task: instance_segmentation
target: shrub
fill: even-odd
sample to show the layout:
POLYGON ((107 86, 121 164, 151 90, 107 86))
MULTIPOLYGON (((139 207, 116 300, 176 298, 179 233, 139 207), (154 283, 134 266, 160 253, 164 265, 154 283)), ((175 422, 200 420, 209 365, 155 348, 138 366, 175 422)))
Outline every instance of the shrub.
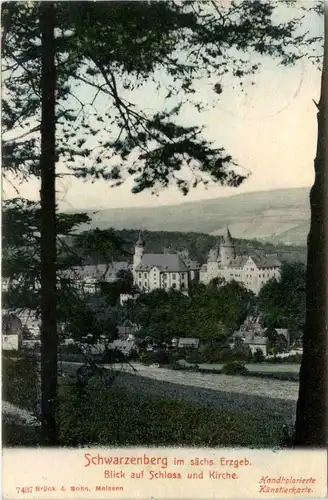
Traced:
POLYGON ((217 361, 220 362, 227 362, 232 361, 233 357, 233 350, 229 347, 225 347, 221 349, 220 349, 217 354, 218 354, 218 358, 217 361))
POLYGON ((284 357, 282 360, 285 363, 291 363, 300 364, 302 360, 302 354, 298 353, 299 354, 296 354, 284 357))
POLYGON ((232 349, 231 358, 231 360, 236 361, 245 362, 249 361, 250 357, 249 350, 248 348, 240 347, 232 349))
POLYGON ((256 351, 255 351, 252 359, 254 363, 259 363, 264 361, 265 359, 265 357, 261 349, 256 349, 256 351))
POLYGON ((147 352, 143 351, 141 351, 139 355, 139 361, 144 364, 149 364, 151 362, 149 356, 147 352))
POLYGON ((149 358, 151 362, 160 364, 161 365, 168 365, 169 363, 170 362, 168 353, 164 351, 154 351, 149 353, 149 358))
POLYGON ((168 354, 169 362, 172 365, 178 362, 181 358, 181 356, 177 353, 173 351, 168 351, 167 354, 168 354))
POLYGON ((222 369, 222 373, 228 375, 244 375, 249 372, 248 371, 243 362, 239 361, 231 361, 224 365, 222 369))
MULTIPOLYGON (((195 363, 204 362, 204 356, 200 353, 196 351, 192 353, 191 353, 185 357, 185 361, 189 363, 195 363)), ((206 360, 205 361, 206 363, 206 360)))
POLYGON ((214 350, 212 346, 209 346, 205 348, 204 349, 201 353, 199 353, 200 358, 200 362, 209 363, 211 363, 213 360, 213 356, 214 350))
POLYGON ((184 369, 182 365, 177 361, 173 361, 172 365, 171 363, 171 368, 174 370, 178 370, 182 371, 184 369))
POLYGON ((221 347, 216 345, 215 347, 211 347, 207 350, 203 352, 202 357, 203 357, 202 361, 212 363, 224 363, 232 361, 241 361, 246 362, 250 360, 250 350, 242 346, 235 348, 231 348, 228 346, 221 347))

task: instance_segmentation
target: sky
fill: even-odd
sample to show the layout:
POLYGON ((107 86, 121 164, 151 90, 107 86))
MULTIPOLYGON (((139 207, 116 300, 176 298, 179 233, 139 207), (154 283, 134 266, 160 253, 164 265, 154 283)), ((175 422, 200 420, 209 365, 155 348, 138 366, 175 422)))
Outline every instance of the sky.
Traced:
MULTIPOLYGON (((313 100, 318 100, 320 89, 320 73, 316 67, 307 62, 301 60, 293 68, 280 66, 271 60, 263 58, 260 70, 253 80, 256 85, 251 85, 251 79, 245 81, 245 92, 238 90, 229 79, 223 83, 223 91, 218 102, 214 98, 212 82, 204 81, 199 84, 198 90, 203 99, 211 103, 209 110, 204 113, 199 113, 189 106, 183 113, 183 121, 189 124, 204 125, 206 138, 214 141, 217 146, 222 147, 235 159, 243 170, 250 173, 250 177, 237 189, 212 185, 206 189, 200 186, 192 191, 185 197, 175 188, 164 189, 156 196, 147 193, 131 194, 132 182, 128 181, 121 187, 111 188, 104 180, 93 183, 65 178, 57 184, 59 209, 93 209, 144 206, 167 205, 232 195, 242 193, 280 188, 307 187, 313 183, 313 161, 315 154, 317 127, 316 118, 316 108, 313 100)), ((155 109, 163 97, 146 84, 134 94, 137 103, 147 103, 147 107, 155 109)), ((18 186, 21 196, 32 199, 38 199, 39 183, 35 180, 18 186)), ((7 183, 3 183, 4 198, 16 196, 14 187, 7 183)))

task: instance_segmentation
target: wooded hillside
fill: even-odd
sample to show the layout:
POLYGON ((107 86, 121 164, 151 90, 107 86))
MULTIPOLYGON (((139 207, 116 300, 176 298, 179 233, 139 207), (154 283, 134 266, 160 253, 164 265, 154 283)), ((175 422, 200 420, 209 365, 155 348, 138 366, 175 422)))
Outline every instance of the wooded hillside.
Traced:
MULTIPOLYGON (((149 231, 144 231, 143 234, 146 244, 146 251, 150 253, 161 253, 165 250, 174 252, 187 250, 191 259, 197 260, 201 265, 206 261, 209 250, 220 243, 221 237, 203 233, 189 232, 149 231)), ((255 251, 262 251, 266 253, 277 253, 280 259, 287 262, 298 261, 305 263, 306 259, 306 248, 299 246, 275 245, 254 240, 235 239, 237 253, 244 254, 251 253, 255 251)), ((124 242, 124 249, 131 255, 121 255, 122 260, 132 260, 132 255, 134 251, 134 245, 138 237, 139 230, 124 230, 115 230, 115 234, 124 242)), ((102 263, 103 257, 94 254, 88 258, 87 263, 102 263)))

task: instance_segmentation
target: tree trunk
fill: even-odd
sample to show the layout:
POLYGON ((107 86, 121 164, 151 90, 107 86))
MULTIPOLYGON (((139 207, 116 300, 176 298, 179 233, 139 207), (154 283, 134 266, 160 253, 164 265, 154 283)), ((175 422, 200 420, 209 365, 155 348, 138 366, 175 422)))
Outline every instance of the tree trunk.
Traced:
POLYGON ((308 237, 308 247, 306 293, 306 320, 303 335, 303 354, 300 372, 300 382, 295 429, 295 446, 306 447, 326 447, 327 441, 327 359, 327 325, 328 283, 327 252, 328 248, 327 233, 327 222, 328 218, 327 205, 328 173, 325 150, 326 138, 327 74, 327 14, 326 10, 325 15, 325 45, 320 98, 317 117, 318 127, 318 133, 316 157, 314 162, 315 180, 310 195, 311 219, 310 231, 308 237))
POLYGON ((42 45, 41 50, 41 59, 42 63, 41 76, 41 150, 40 163, 41 185, 41 407, 42 429, 42 445, 47 446, 57 446, 56 410, 57 388, 57 344, 56 305, 56 215, 55 182, 55 102, 56 79, 55 58, 55 8, 53 2, 40 2, 40 24, 42 45))

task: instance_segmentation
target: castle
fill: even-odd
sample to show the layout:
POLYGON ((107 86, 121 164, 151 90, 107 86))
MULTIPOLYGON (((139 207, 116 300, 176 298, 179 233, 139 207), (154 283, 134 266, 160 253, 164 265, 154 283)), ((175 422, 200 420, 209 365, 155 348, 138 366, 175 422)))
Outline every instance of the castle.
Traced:
POLYGON ((197 271, 194 267, 192 261, 186 262, 178 253, 174 254, 173 253, 153 254, 145 252, 145 242, 142 236, 140 235, 135 245, 135 250, 133 260, 133 282, 141 291, 148 292, 159 288, 167 290, 173 288, 185 292, 187 292, 191 280, 195 279, 197 271))
POLYGON ((273 278, 279 279, 280 275, 281 263, 276 255, 266 255, 257 253, 249 255, 236 255, 235 246, 229 230, 227 227, 221 243, 218 248, 212 250, 209 254, 207 263, 200 268, 200 281, 206 285, 216 278, 222 279, 227 282, 236 281, 241 283, 248 289, 257 295, 264 284, 273 278))
POLYGON ((198 281, 208 285, 213 279, 218 278, 227 282, 236 281, 242 284, 253 293, 258 294, 263 285, 273 278, 280 279, 281 264, 276 255, 266 255, 258 253, 250 255, 236 255, 235 246, 229 230, 227 227, 220 246, 210 251, 207 263, 200 268, 196 263, 185 258, 182 254, 176 253, 151 254, 145 252, 145 242, 141 234, 135 245, 135 250, 133 260, 133 282, 141 291, 148 292, 159 288, 167 290, 173 288, 187 293, 191 281, 198 281))

